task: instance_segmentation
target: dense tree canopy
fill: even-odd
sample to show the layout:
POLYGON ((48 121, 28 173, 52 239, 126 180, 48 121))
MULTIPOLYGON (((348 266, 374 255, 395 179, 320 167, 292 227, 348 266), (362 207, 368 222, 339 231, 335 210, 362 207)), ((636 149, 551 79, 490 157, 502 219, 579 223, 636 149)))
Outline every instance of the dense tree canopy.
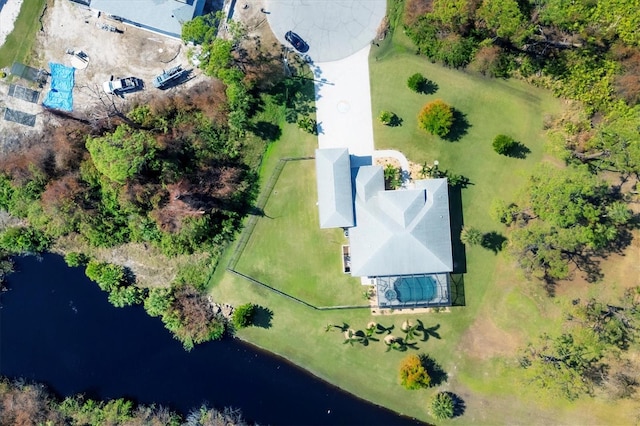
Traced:
POLYGON ((87 139, 87 148, 98 171, 113 181, 122 184, 128 179, 140 173, 145 166, 154 158, 156 142, 152 134, 143 130, 134 130, 126 124, 121 124, 111 133, 101 137, 87 139))
POLYGON ((505 223, 518 223, 511 232, 510 247, 521 265, 528 273, 547 280, 562 279, 570 276, 570 262, 580 268, 584 268, 588 258, 610 248, 619 239, 631 217, 631 212, 609 189, 608 185, 590 173, 586 167, 574 167, 559 169, 549 165, 541 165, 531 177, 524 191, 523 205, 499 203, 494 204, 494 217, 505 223))

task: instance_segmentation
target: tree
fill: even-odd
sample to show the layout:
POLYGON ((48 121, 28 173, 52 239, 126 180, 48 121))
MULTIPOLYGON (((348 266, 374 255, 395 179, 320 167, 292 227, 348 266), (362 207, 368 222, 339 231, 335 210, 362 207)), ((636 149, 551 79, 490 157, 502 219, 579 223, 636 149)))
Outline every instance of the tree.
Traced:
POLYGON ((527 273, 546 280, 564 279, 570 275, 569 263, 572 263, 586 271, 588 278, 597 273, 589 259, 609 249, 623 232, 631 217, 629 213, 625 214, 606 183, 591 175, 585 166, 559 169, 549 165, 541 165, 531 177, 524 193, 523 207, 506 207, 501 209, 505 224, 513 222, 514 215, 520 217, 519 226, 512 230, 510 241, 510 247, 521 266, 527 273), (513 212, 519 209, 520 213, 513 212))
POLYGON ((460 234, 460 239, 463 244, 471 246, 478 245, 482 244, 483 237, 483 233, 476 228, 470 227, 463 227, 460 234))
POLYGON ((251 303, 246 303, 235 308, 232 315, 232 323, 236 329, 244 328, 249 326, 253 324, 253 317, 255 312, 256 306, 251 303))
POLYGON ((397 118, 396 114, 390 111, 381 111, 378 117, 379 120, 382 124, 387 125, 391 125, 397 118))
POLYGON ((3 232, 0 233, 0 249, 3 249, 10 253, 18 254, 27 253, 38 253, 42 252, 48 248, 51 242, 49 238, 43 232, 31 227, 14 227, 7 227, 3 232))
POLYGON ((211 13, 210 14, 198 16, 190 21, 183 23, 181 37, 184 42, 192 42, 196 44, 201 44, 209 42, 215 38, 215 33, 220 21, 220 15, 211 13))
POLYGON ((407 82, 407 86, 413 91, 419 93, 423 92, 428 80, 420 73, 415 73, 408 78, 407 82))
POLYGON ((494 139, 492 144, 494 151, 501 155, 509 155, 513 149, 517 146, 517 142, 511 137, 503 134, 498 134, 494 139))
POLYGON ((425 367, 423 366, 421 358, 417 355, 412 354, 403 359, 400 366, 400 375, 401 385, 407 389, 412 390, 429 387, 431 383, 431 379, 425 367))
POLYGON ((419 127, 434 135, 441 137, 445 137, 450 131, 454 120, 452 108, 441 100, 436 100, 425 105, 418 116, 419 127))
POLYGON ((527 370, 527 375, 532 382, 543 388, 548 389, 557 395, 573 401, 583 395, 589 395, 593 393, 594 379, 602 368, 598 362, 602 357, 602 347, 585 345, 585 343, 577 341, 573 334, 566 333, 554 338, 547 335, 542 336, 540 344, 536 346, 530 344, 521 362, 522 366, 527 370))
POLYGON ((116 183, 123 184, 128 179, 138 174, 154 157, 157 143, 151 133, 143 130, 135 130, 125 124, 120 124, 115 131, 102 137, 92 138, 87 138, 86 146, 98 171, 116 183))
POLYGON ((522 40, 526 37, 528 24, 525 20, 525 18, 520 9, 519 3, 515 0, 484 0, 477 12, 478 17, 486 26, 489 31, 499 37, 505 39, 513 39, 518 42, 522 40))
POLYGON ((104 262, 100 262, 92 258, 88 263, 85 270, 87 277, 98 284, 101 289, 109 292, 119 287, 125 283, 125 270, 123 266, 104 262))
POLYGON ((451 395, 447 392, 439 392, 434 395, 431 401, 431 405, 430 410, 432 416, 439 420, 443 420, 453 418, 455 411, 455 403, 451 395))

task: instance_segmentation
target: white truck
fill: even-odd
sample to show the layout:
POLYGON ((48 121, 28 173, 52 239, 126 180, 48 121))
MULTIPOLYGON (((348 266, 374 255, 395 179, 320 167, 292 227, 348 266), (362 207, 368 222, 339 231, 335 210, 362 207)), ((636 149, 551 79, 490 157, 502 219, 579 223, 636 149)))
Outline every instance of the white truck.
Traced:
POLYGON ((104 92, 108 94, 115 94, 117 95, 129 91, 138 90, 141 86, 139 79, 132 77, 127 77, 129 78, 116 79, 104 82, 103 87, 104 92))

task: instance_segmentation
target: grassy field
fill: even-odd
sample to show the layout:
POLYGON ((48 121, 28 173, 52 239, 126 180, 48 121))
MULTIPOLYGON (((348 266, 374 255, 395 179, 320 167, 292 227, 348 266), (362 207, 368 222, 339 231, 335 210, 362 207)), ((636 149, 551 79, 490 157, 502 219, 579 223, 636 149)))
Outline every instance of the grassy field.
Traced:
MULTIPOLYGON (((452 308, 450 313, 413 314, 372 316, 368 310, 319 311, 295 302, 232 274, 218 271, 211 290, 215 299, 235 304, 253 301, 274 313, 268 326, 240 330, 239 337, 287 358, 318 376, 361 397, 424 421, 435 421, 426 413, 429 396, 440 390, 449 390, 461 396, 466 402, 465 415, 449 424, 494 424, 515 423, 538 424, 567 424, 630 423, 633 414, 632 403, 625 401, 614 405, 600 399, 587 399, 572 403, 553 398, 527 384, 518 365, 518 355, 527 342, 544 332, 554 333, 560 331, 561 308, 568 298, 549 299, 539 284, 527 282, 504 253, 475 247, 466 251, 466 273, 464 277, 465 306, 452 308), (399 385, 397 368, 406 353, 386 352, 383 342, 373 342, 367 347, 345 345, 338 331, 325 332, 327 324, 348 324, 355 329, 363 329, 370 320, 398 329, 404 319, 421 319, 427 327, 434 327, 437 335, 418 343, 420 353, 427 353, 440 363, 449 377, 435 389, 408 392, 399 385)), ((534 166, 544 159, 543 116, 559 111, 561 104, 548 93, 515 81, 491 80, 434 65, 405 47, 402 40, 398 44, 383 46, 371 54, 372 107, 374 116, 384 109, 392 110, 404 120, 401 127, 390 128, 374 123, 375 147, 399 149, 412 161, 419 163, 439 160, 441 167, 468 177, 472 185, 462 191, 463 223, 486 231, 505 231, 490 219, 488 212, 492 198, 512 199, 534 166), (469 125, 456 142, 440 140, 418 130, 415 117, 423 104, 436 97, 445 100, 463 114, 469 125), (531 150, 525 159, 506 158, 493 152, 490 142, 498 132, 511 135, 531 150), (406 77, 419 71, 439 86, 435 94, 415 95, 406 86, 406 77)), ((279 284, 279 288, 313 298, 306 284, 310 276, 319 281, 336 270, 335 245, 339 244, 341 235, 324 234, 317 228, 313 163, 301 163, 284 172, 265 211, 270 217, 260 218, 251 241, 238 264, 242 270, 279 284), (296 259, 296 270, 280 270, 278 265, 290 265, 296 259)), ((267 179, 280 157, 306 155, 313 151, 315 142, 292 126, 285 126, 282 139, 271 146, 262 168, 263 180, 267 179)))
POLYGON ((28 0, 23 2, 19 15, 16 19, 12 33, 7 37, 5 42, 0 49, 0 68, 9 67, 15 62, 28 62, 28 56, 30 55, 37 32, 40 27, 39 17, 40 17, 47 0, 28 0))

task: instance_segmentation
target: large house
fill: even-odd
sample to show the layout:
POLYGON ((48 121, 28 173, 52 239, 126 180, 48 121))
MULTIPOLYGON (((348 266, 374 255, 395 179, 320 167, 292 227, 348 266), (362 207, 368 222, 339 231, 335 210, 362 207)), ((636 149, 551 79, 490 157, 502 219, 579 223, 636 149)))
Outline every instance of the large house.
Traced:
POLYGON ((453 266, 447 178, 418 180, 412 182, 411 187, 397 190, 385 190, 384 175, 382 166, 354 164, 347 148, 316 149, 316 163, 320 228, 344 228, 350 243, 343 247, 344 271, 362 279, 363 284, 375 285, 379 308, 393 308, 449 305, 449 275, 453 266))
POLYGON ((202 14, 206 0, 90 0, 90 8, 97 10, 121 20, 122 22, 170 37, 181 38, 182 24, 202 14))

